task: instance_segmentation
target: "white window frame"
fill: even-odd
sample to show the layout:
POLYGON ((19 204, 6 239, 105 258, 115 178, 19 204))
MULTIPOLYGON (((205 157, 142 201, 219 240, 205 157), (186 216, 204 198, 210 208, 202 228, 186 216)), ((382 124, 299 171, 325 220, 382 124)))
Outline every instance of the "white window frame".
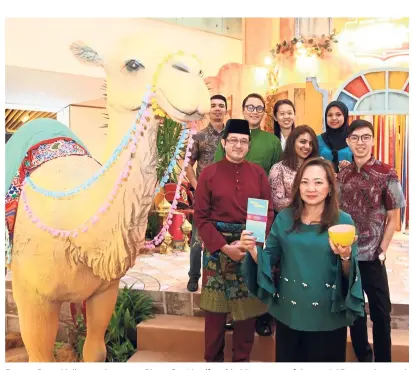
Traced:
MULTIPOLYGON (((295 18, 295 37, 299 37, 301 36, 300 29, 300 19, 322 19, 319 17, 311 17, 309 18, 295 18)), ((333 29, 332 26, 332 18, 328 18, 327 16, 328 22, 328 28, 327 32, 324 33, 326 36, 331 34, 333 29)), ((309 36, 303 36, 306 38, 316 36, 322 36, 320 35, 315 35, 315 33, 314 33, 309 36)))

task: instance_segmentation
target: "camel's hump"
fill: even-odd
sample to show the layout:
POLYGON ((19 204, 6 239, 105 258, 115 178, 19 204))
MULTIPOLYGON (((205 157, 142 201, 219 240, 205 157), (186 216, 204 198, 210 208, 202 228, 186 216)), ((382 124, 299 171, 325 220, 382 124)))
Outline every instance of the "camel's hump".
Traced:
POLYGON ((5 168, 6 166, 5 177, 5 188, 6 194, 14 177, 22 162, 26 154, 31 147, 42 141, 60 137, 66 137, 72 139, 85 148, 86 148, 82 142, 73 132, 69 127, 56 120, 48 118, 40 118, 28 122, 16 131, 9 140, 6 145, 5 168))

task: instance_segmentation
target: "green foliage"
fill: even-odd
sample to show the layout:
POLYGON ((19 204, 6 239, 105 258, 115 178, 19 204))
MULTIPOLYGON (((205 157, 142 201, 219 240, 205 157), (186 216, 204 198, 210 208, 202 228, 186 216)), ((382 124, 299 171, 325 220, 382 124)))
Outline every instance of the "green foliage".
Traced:
POLYGON ((61 349, 65 343, 63 342, 55 342, 54 349, 54 355, 56 358, 57 354, 57 351, 61 349))
POLYGON ((107 329, 105 336, 105 341, 107 349, 107 362, 125 362, 131 357, 136 350, 136 325, 150 318, 154 317, 153 310, 153 299, 140 291, 136 290, 131 287, 125 287, 119 293, 115 309, 107 329))
POLYGON ((76 323, 71 325, 69 328, 70 332, 69 337, 71 341, 71 343, 75 351, 76 355, 79 360, 82 359, 82 355, 84 343, 86 339, 86 330, 85 321, 82 315, 78 314, 76 318, 76 323))
MULTIPOLYGON (((153 310, 153 302, 152 298, 142 292, 131 287, 124 287, 119 293, 113 314, 106 331, 105 336, 105 342, 107 350, 106 362, 125 362, 136 352, 136 325, 143 321, 147 320, 154 317, 153 310)), ((83 347, 86 337, 86 328, 84 324, 84 319, 80 314, 77 318, 77 323, 75 339, 73 345, 79 358, 82 358, 83 347)))
POLYGON ((157 234, 160 228, 160 222, 159 217, 157 213, 149 213, 147 227, 145 237, 146 240, 153 240, 157 234))
MULTIPOLYGON (((182 126, 178 123, 172 120, 173 119, 166 118, 159 128, 157 139, 158 158, 157 171, 157 176, 158 182, 161 180, 173 156, 182 130, 182 126)), ((176 183, 180 172, 182 168, 177 164, 171 174, 170 179, 176 183)), ((181 158, 184 158, 186 147, 186 145, 184 145, 179 153, 181 158)))

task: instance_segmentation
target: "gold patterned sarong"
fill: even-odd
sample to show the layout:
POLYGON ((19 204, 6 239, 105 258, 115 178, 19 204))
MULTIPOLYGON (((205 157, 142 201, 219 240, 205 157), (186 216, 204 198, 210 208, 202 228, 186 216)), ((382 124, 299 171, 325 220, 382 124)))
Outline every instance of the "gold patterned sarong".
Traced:
MULTIPOLYGON (((219 251, 212 254, 205 248, 203 255, 203 265, 202 284, 200 304, 200 308, 206 311, 218 313, 231 313, 233 320, 244 320, 264 314, 267 310, 268 306, 263 303, 255 297, 250 295, 241 272, 241 266, 242 262, 236 262, 232 260, 225 254, 219 251)), ((229 244, 240 240, 241 231, 246 228, 244 224, 230 224, 217 222, 216 227, 221 233, 229 244)))

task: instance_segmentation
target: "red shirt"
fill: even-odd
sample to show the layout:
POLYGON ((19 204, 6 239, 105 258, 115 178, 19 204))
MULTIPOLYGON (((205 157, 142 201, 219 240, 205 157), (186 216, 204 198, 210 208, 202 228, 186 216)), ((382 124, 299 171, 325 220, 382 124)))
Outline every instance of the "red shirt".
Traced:
POLYGON ((209 166, 204 169, 199 177, 194 208, 194 216, 195 224, 198 229, 201 238, 209 252, 213 253, 222 247, 227 244, 224 238, 211 222, 212 221, 246 224, 248 198, 255 198, 269 200, 269 208, 267 222, 267 235, 272 224, 274 216, 270 187, 266 173, 261 167, 251 162, 245 161, 239 164, 233 163, 224 158, 224 159, 209 166))
POLYGON ((380 247, 383 237, 386 224, 387 215, 387 211, 405 207, 406 203, 396 171, 388 165, 377 160, 372 156, 358 171, 355 163, 349 165, 339 172, 338 177, 340 196, 340 208, 347 213, 351 215, 357 229, 358 235, 358 260, 364 261, 375 260, 382 251, 380 247))

